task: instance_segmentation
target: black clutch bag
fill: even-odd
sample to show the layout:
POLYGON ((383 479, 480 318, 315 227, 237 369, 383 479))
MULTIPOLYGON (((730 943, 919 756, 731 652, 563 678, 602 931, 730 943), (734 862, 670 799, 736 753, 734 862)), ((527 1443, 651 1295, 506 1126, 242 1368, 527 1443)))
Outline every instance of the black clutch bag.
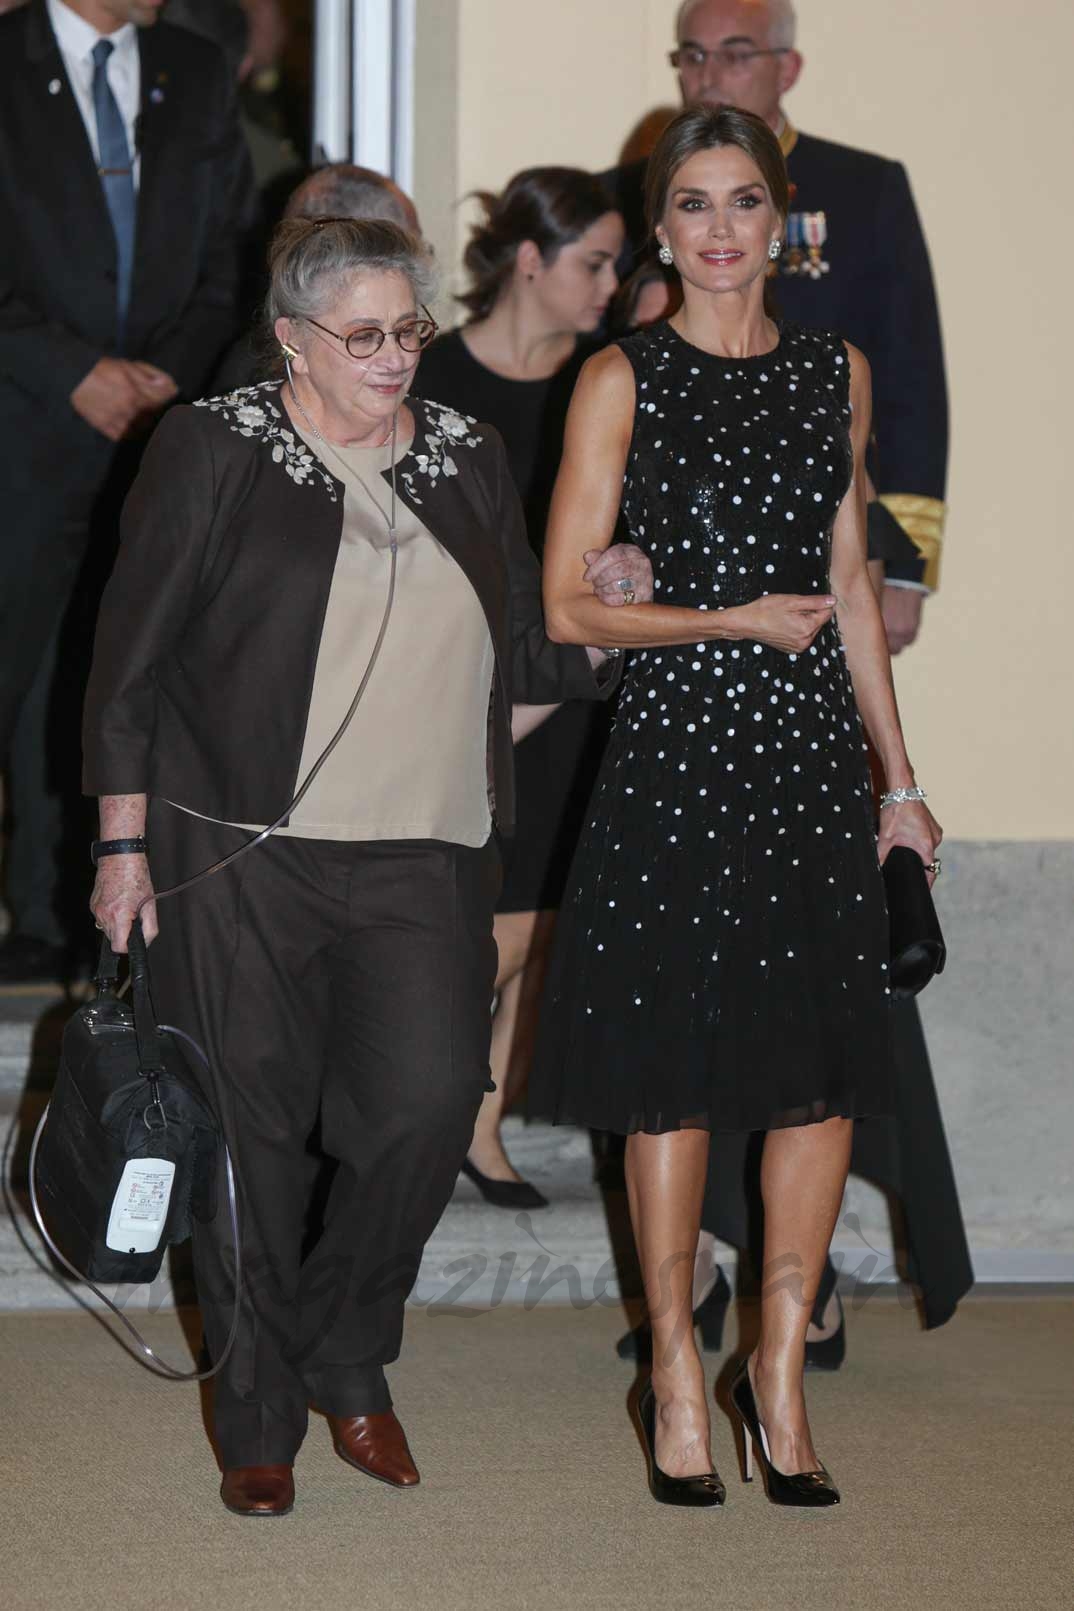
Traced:
POLYGON ((943 971, 946 961, 946 948, 922 860, 916 852, 904 846, 895 846, 888 854, 882 869, 888 909, 890 944, 889 978, 893 997, 904 998, 918 994, 935 975, 943 971))
POLYGON ((217 1122, 175 1038, 157 1027, 150 996, 147 948, 137 919, 130 933, 131 1004, 117 997, 118 962, 105 939, 96 978, 97 998, 77 1011, 64 1028, 59 1070, 42 1131, 35 1145, 37 1201, 56 1247, 75 1269, 93 1283, 145 1283, 157 1276, 167 1245, 182 1242, 192 1233, 192 1217, 209 1218, 220 1140, 217 1122))

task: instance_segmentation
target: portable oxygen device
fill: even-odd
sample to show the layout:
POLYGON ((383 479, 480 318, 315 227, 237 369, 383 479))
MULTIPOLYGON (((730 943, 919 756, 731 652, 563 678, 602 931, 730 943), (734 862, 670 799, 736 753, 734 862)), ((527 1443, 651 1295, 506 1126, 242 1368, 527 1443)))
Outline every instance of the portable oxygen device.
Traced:
POLYGON ((206 1220, 212 1216, 220 1140, 217 1122, 178 1041, 157 1025, 149 992, 146 949, 140 923, 135 922, 130 936, 131 1005, 117 998, 118 961, 105 939, 96 979, 97 998, 77 1011, 64 1028, 59 1071, 35 1159, 37 1191, 56 1245, 67 1261, 93 1282, 132 1284, 151 1282, 158 1273, 168 1244, 183 1242, 191 1234, 193 1217, 206 1220))

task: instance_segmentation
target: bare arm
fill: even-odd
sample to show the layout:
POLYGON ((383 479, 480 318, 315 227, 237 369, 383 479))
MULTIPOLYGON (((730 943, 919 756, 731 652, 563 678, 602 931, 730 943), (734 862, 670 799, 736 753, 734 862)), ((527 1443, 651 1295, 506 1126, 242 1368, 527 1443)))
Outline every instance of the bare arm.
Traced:
POLYGON ((582 369, 568 413, 563 454, 550 512, 544 554, 544 596, 547 633, 556 642, 585 644, 595 642, 626 648, 681 644, 714 639, 755 639, 792 653, 803 652, 832 613, 832 599, 773 594, 736 608, 709 610, 640 602, 608 612, 585 582, 588 552, 607 549, 614 533, 633 423, 635 382, 629 360, 614 346, 592 357, 582 369))
MULTIPOLYGON (((885 583, 885 564, 883 559, 870 559, 868 561, 868 570, 871 582, 879 602, 883 603, 883 590, 885 583)), ((867 506, 874 504, 878 500, 875 487, 867 470, 865 476, 865 497, 867 506)))
MULTIPOLYGON (((859 712, 883 768, 887 789, 913 786, 915 781, 900 723, 883 618, 866 561, 866 527, 867 477, 863 461, 871 427, 871 386, 869 366, 863 354, 849 345, 854 477, 834 522, 830 582, 837 600, 838 620, 859 712)), ((908 803, 881 811, 880 855, 882 861, 893 844, 903 843, 918 851, 926 862, 931 861, 943 834, 924 804, 908 803)))
POLYGON ((871 584, 878 597, 878 601, 882 601, 885 579, 884 562, 880 560, 869 560, 867 566, 871 584))

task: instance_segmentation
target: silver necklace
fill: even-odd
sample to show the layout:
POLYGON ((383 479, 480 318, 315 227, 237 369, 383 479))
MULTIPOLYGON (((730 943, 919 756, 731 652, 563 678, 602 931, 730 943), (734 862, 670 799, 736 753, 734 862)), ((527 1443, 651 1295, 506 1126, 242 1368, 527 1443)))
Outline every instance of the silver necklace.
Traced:
POLYGON ((391 495, 390 516, 385 514, 383 508, 357 468, 347 464, 333 444, 320 431, 302 404, 295 387, 289 360, 287 366, 288 383, 291 396, 300 414, 312 433, 344 469, 355 477, 387 524, 390 545, 393 551, 396 545, 397 515, 396 480, 396 453, 398 409, 393 413, 390 433, 386 441, 375 446, 382 447, 390 443, 390 477, 391 495))

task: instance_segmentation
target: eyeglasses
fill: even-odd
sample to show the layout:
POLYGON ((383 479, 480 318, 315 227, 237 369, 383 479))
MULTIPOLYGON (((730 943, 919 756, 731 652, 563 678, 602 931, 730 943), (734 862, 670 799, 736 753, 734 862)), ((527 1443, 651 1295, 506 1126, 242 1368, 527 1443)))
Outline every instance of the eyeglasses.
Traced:
POLYGON ((421 352, 436 337, 439 326, 422 304, 423 318, 410 320, 392 331, 385 331, 375 326, 359 327, 344 337, 310 318, 306 321, 343 344, 349 356, 354 359, 367 359, 378 353, 388 337, 393 337, 402 351, 409 353, 421 352))
POLYGON ((706 61, 711 60, 719 67, 735 72, 744 70, 750 62, 759 57, 789 53, 789 47, 739 49, 720 47, 710 50, 693 44, 675 48, 669 54, 670 64, 679 70, 684 66, 698 71, 704 68, 706 61))

